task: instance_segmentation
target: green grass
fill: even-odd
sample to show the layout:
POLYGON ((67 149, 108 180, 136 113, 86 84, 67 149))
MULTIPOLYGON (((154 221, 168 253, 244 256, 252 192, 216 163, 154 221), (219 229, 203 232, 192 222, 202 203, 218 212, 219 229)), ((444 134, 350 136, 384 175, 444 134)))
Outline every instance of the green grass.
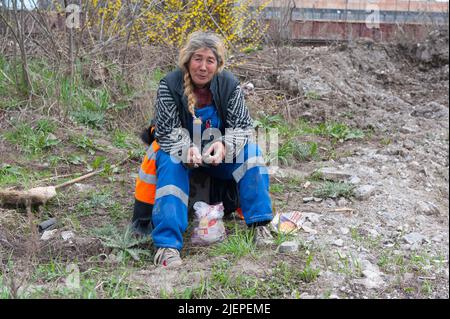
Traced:
POLYGON ((431 295, 433 291, 433 285, 431 281, 425 280, 422 283, 421 288, 421 292, 425 295, 431 295))
POLYGON ((28 188, 34 181, 48 177, 53 174, 49 171, 42 171, 30 170, 29 168, 25 168, 13 165, 5 164, 0 165, 0 187, 23 186, 21 187, 28 188))
POLYGON ((375 236, 366 235, 362 235, 360 231, 357 227, 351 227, 350 230, 350 235, 353 240, 358 244, 368 249, 375 251, 383 248, 382 239, 381 235, 375 236))
POLYGON ((313 91, 309 91, 305 93, 305 98, 309 100, 318 100, 320 99, 320 95, 317 92, 313 91))
POLYGON ((262 46, 257 45, 259 46, 248 46, 242 49, 241 51, 246 54, 248 54, 262 50, 262 46))
POLYGON ((291 265, 283 261, 279 262, 274 266, 270 276, 263 278, 259 278, 245 274, 236 274, 232 273, 232 262, 228 260, 220 261, 213 264, 211 268, 211 275, 201 280, 200 284, 195 287, 189 288, 180 292, 176 291, 170 293, 166 291, 162 291, 162 297, 167 298, 223 298, 228 299, 247 298, 282 298, 296 296, 300 296, 299 289, 302 285, 311 283, 315 281, 319 275, 320 270, 311 267, 312 255, 306 261, 306 266, 302 269, 298 269, 298 266, 291 265))
POLYGON ((56 125, 51 120, 45 119, 40 119, 33 128, 27 123, 20 123, 15 126, 11 132, 3 133, 6 140, 21 147, 25 153, 33 155, 39 155, 59 144, 60 140, 53 134, 56 129, 56 125))
MULTIPOLYGON (((38 268, 34 275, 35 276, 47 275, 46 280, 47 284, 42 287, 37 288, 23 292, 19 297, 30 299, 55 298, 84 299, 96 299, 100 298, 113 299, 117 299, 140 298, 145 291, 136 287, 128 279, 131 271, 125 266, 120 266, 116 269, 103 269, 98 267, 90 268, 75 277, 75 286, 71 287, 66 285, 65 281, 69 278, 68 265, 58 264, 58 268, 54 269, 47 264, 38 268), (52 270, 57 272, 53 275, 49 275, 52 270)), ((3 297, 9 298, 7 287, 2 286, 1 275, 0 278, 0 294, 3 288, 5 292, 3 297)), ((34 283, 42 283, 42 277, 34 277, 34 283)))
POLYGON ((277 193, 277 194, 285 192, 284 191, 284 185, 282 184, 271 184, 269 188, 270 193, 277 193))
POLYGON ((123 204, 119 202, 115 202, 110 208, 108 211, 109 211, 109 215, 111 216, 112 220, 119 222, 119 221, 126 220, 130 217, 130 212, 132 209, 131 207, 127 207, 123 205, 123 204))
POLYGON ((301 119, 294 123, 288 123, 281 115, 268 115, 260 112, 258 119, 254 121, 254 127, 265 130, 275 131, 278 135, 279 143, 277 151, 267 155, 269 161, 278 160, 284 165, 288 165, 293 161, 316 161, 321 159, 319 152, 319 146, 317 142, 300 142, 298 141, 301 136, 317 136, 327 138, 334 144, 338 142, 342 143, 349 140, 356 139, 360 139, 365 137, 365 133, 361 130, 352 128, 343 123, 329 122, 313 124, 301 119))
POLYGON ((84 135, 82 136, 72 136, 71 140, 73 144, 74 144, 79 148, 84 150, 90 154, 91 155, 95 155, 96 152, 99 148, 92 139, 84 135))
POLYGON ((32 277, 34 281, 45 282, 50 282, 55 281, 67 275, 66 269, 66 265, 60 261, 56 261, 52 259, 49 263, 38 264, 35 269, 32 277))
POLYGON ((282 244, 284 242, 293 240, 295 238, 294 234, 290 233, 288 233, 278 232, 274 237, 274 243, 278 246, 282 244))
MULTIPOLYGON (((56 66, 51 65, 44 59, 37 57, 29 58, 29 73, 33 88, 33 92, 36 97, 34 104, 42 102, 52 106, 56 101, 66 114, 71 113, 72 117, 79 123, 92 127, 101 127, 104 123, 104 111, 114 106, 111 100, 110 88, 105 87, 92 87, 81 77, 81 65, 77 63, 74 77, 70 78, 58 70, 56 66)), ((1 108, 9 108, 21 103, 20 100, 24 99, 22 95, 25 91, 21 86, 17 86, 15 82, 16 75, 21 73, 18 65, 15 66, 12 61, 8 61, 2 56, 0 56, 0 83, 1 108)), ((119 81, 114 81, 114 84, 119 83, 119 81)))
POLYGON ((279 147, 277 156, 279 160, 287 166, 291 160, 308 161, 314 159, 318 159, 318 147, 317 143, 313 142, 305 143, 300 143, 292 139, 284 143, 279 147))
POLYGON ((360 139, 365 137, 363 130, 351 128, 343 123, 330 122, 320 123, 316 125, 312 125, 305 121, 306 120, 301 119, 298 123, 297 134, 301 135, 306 134, 316 135, 331 139, 334 142, 342 142, 353 139, 360 139))
POLYGON ((155 90, 158 88, 160 80, 164 78, 165 74, 165 72, 159 68, 155 68, 151 74, 150 83, 151 88, 155 90))
POLYGON ((103 191, 98 192, 89 193, 87 198, 81 201, 76 207, 77 214, 80 216, 89 216, 95 214, 99 210, 103 209, 104 210, 108 210, 114 206, 115 202, 113 198, 111 193, 103 191))
POLYGON ((10 291, 6 284, 6 283, 2 274, 0 274, 0 300, 8 299, 12 298, 10 291))
POLYGON ((223 287, 228 287, 233 279, 230 276, 230 270, 232 266, 232 265, 230 261, 221 261, 214 264, 213 263, 211 277, 212 282, 216 283, 223 287))
POLYGON ((319 182, 323 180, 323 173, 319 170, 314 170, 307 178, 307 180, 311 182, 319 182))
POLYGON ((20 94, 19 89, 16 84, 16 78, 21 73, 20 66, 11 62, 6 60, 4 56, 0 55, 0 109, 11 109, 26 103, 26 98, 20 94))
POLYGON ((20 167, 8 165, 9 164, 3 164, 0 168, 0 185, 10 185, 19 183, 19 181, 24 179, 26 176, 26 171, 20 167))
POLYGON ((103 127, 105 123, 105 116, 103 112, 98 111, 94 111, 87 109, 81 109, 72 112, 72 116, 74 120, 78 123, 95 129, 99 129, 103 127))
POLYGON ((299 276, 301 280, 307 283, 314 282, 317 278, 320 272, 320 269, 314 268, 311 265, 313 259, 313 255, 311 253, 307 258, 305 267, 301 272, 300 270, 299 276))
POLYGON ((245 229, 240 229, 238 225, 235 225, 234 233, 228 236, 225 241, 220 243, 212 248, 211 253, 213 256, 224 255, 231 255, 238 258, 251 254, 255 252, 254 234, 252 231, 245 229))
POLYGON ((313 193, 313 196, 320 198, 336 198, 341 197, 350 198, 354 195, 353 191, 355 186, 351 184, 343 182, 333 182, 327 181, 321 184, 313 193))
MULTIPOLYGON (((8 109, 23 105, 33 108, 43 106, 42 110, 62 111, 64 115, 71 117, 74 122, 95 129, 103 128, 116 119, 117 112, 129 107, 137 95, 129 80, 118 66, 113 63, 104 66, 106 77, 101 84, 93 83, 83 70, 92 68, 95 62, 86 60, 82 62, 76 61, 74 75, 69 76, 60 70, 58 65, 54 65, 39 57, 33 57, 29 59, 29 73, 33 88, 33 102, 31 106, 26 94, 28 90, 22 85, 17 85, 15 81, 20 80, 21 65, 0 55, 0 109, 8 109)), ((156 69, 152 75, 153 80, 157 84, 164 74, 160 69, 156 69)))
POLYGON ((392 139, 389 137, 383 137, 380 141, 381 144, 387 146, 391 144, 392 143, 392 139))
POLYGON ((102 286, 105 298, 112 299, 120 299, 135 298, 140 296, 142 294, 134 287, 133 287, 131 283, 126 280, 129 275, 129 271, 125 270, 121 270, 118 274, 115 274, 111 276, 107 276, 104 280, 102 286))
POLYGON ((308 142, 306 143, 297 143, 294 151, 293 156, 300 161, 306 161, 315 160, 319 159, 318 150, 318 144, 314 142, 308 142))
POLYGON ((130 147, 129 143, 127 141, 128 137, 127 133, 121 131, 117 129, 113 132, 113 142, 112 140, 113 145, 119 148, 126 149, 130 147))
POLYGON ((131 258, 135 261, 141 261, 141 256, 148 259, 148 258, 152 257, 152 253, 149 248, 143 249, 138 247, 144 245, 148 246, 151 242, 151 237, 138 237, 134 236, 130 228, 126 227, 124 231, 122 231, 115 227, 112 227, 107 230, 107 233, 99 234, 97 235, 100 239, 105 247, 111 248, 116 254, 119 259, 125 262, 131 258))
POLYGON ((362 266, 359 260, 351 254, 347 255, 345 254, 341 254, 338 250, 337 253, 338 259, 337 261, 336 268, 333 270, 339 272, 351 277, 362 277, 362 266))

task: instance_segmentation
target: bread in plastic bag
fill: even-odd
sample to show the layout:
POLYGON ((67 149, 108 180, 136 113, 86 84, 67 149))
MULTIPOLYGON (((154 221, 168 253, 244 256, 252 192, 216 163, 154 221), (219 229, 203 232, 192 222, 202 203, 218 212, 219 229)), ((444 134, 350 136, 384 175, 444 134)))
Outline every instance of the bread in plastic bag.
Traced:
POLYGON ((194 222, 196 226, 193 231, 191 239, 192 244, 199 245, 207 245, 218 242, 223 240, 226 236, 225 228, 222 219, 224 215, 224 208, 223 203, 216 204, 214 205, 210 205, 202 201, 198 201, 193 205, 195 217, 194 222))

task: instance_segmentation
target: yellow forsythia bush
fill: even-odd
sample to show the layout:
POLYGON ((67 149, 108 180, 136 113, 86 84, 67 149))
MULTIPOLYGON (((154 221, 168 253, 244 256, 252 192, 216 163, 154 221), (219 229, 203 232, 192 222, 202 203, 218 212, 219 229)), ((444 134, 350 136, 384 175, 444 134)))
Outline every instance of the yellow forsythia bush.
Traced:
POLYGON ((95 28, 102 33, 103 38, 111 36, 129 36, 130 41, 138 41, 156 44, 163 44, 180 47, 190 33, 196 30, 211 30, 223 36, 228 48, 241 51, 251 47, 258 47, 268 27, 265 23, 261 24, 258 19, 262 11, 269 2, 268 0, 258 7, 251 7, 252 0, 227 0, 223 1, 209 0, 178 1, 174 0, 161 1, 149 0, 131 0, 127 1, 115 0, 89 0, 85 3, 89 26, 95 28))

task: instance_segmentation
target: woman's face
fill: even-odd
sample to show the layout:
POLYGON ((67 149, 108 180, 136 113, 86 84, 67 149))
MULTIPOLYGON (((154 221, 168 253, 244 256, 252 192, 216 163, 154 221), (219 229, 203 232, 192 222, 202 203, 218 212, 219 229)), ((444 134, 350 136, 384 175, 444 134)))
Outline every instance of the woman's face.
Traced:
POLYGON ((203 87, 211 81, 213 77, 217 70, 218 64, 217 60, 214 54, 211 49, 207 48, 203 48, 195 51, 190 60, 188 66, 188 70, 190 74, 195 86, 199 87, 203 87))

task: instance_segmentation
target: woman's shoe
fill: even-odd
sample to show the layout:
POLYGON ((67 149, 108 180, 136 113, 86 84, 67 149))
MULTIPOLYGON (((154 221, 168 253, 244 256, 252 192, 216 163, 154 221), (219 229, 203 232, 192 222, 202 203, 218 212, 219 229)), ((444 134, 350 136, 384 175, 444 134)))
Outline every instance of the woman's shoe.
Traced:
POLYGON ((172 248, 158 248, 154 258, 154 263, 156 266, 160 266, 168 268, 176 267, 182 265, 182 260, 180 256, 180 252, 176 249, 172 248))

